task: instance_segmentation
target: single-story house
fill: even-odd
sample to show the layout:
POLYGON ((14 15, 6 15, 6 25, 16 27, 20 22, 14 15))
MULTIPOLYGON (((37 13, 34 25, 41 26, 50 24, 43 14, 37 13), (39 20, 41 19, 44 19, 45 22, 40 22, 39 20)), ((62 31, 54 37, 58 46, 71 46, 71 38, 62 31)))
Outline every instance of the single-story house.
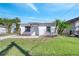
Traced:
POLYGON ((7 32, 6 26, 2 25, 0 25, 0 36, 2 34, 6 34, 7 32))
POLYGON ((71 19, 67 21, 66 22, 70 24, 70 28, 66 30, 66 33, 71 34, 79 35, 79 17, 77 17, 72 19, 71 19))
POLYGON ((32 36, 50 36, 57 35, 56 27, 55 26, 55 22, 50 22, 52 23, 21 23, 20 26, 20 33, 21 35, 32 36))
MULTIPOLYGON (((9 33, 8 32, 7 26, 5 25, 0 25, 0 35, 5 34, 9 33)), ((13 24, 11 28, 11 33, 14 33, 15 26, 13 24)))

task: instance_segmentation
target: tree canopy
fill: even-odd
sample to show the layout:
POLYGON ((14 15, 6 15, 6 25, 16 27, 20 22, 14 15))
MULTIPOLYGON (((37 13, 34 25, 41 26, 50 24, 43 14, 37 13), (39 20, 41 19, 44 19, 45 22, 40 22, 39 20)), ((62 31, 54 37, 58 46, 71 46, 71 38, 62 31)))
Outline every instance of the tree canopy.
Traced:
POLYGON ((6 26, 7 30, 8 28, 8 33, 11 33, 11 30, 12 24, 16 24, 16 33, 18 31, 20 23, 20 19, 17 17, 13 19, 5 18, 0 18, 0 25, 2 25, 6 26))
POLYGON ((57 19, 56 22, 56 27, 58 34, 62 34, 62 33, 64 30, 65 29, 69 28, 70 26, 68 23, 59 19, 57 19))

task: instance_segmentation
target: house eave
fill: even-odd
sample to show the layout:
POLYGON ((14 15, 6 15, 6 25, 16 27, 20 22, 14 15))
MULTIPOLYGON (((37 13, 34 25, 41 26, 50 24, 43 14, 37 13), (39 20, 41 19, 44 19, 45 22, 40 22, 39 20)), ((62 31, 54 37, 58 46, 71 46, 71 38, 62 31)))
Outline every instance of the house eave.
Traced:
POLYGON ((74 23, 79 20, 79 17, 78 17, 71 19, 65 22, 70 23, 74 23))

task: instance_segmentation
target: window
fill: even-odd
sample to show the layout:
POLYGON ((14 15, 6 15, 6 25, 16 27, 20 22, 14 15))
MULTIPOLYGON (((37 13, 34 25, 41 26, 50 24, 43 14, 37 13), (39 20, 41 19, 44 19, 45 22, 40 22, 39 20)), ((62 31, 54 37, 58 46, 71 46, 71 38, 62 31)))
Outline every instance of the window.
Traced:
POLYGON ((47 32, 51 32, 51 30, 50 26, 47 26, 47 32))
POLYGON ((32 28, 30 26, 26 26, 25 28, 25 32, 30 32, 30 28, 32 28))

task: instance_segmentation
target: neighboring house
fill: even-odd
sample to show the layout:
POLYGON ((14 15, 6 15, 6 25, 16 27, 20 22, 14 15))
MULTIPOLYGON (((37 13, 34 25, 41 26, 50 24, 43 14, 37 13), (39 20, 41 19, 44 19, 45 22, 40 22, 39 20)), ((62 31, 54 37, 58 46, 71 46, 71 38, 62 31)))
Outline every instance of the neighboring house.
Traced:
POLYGON ((51 23, 53 22, 49 23, 26 23, 28 24, 24 23, 20 24, 20 31, 21 35, 32 36, 50 36, 57 35, 56 27, 55 26, 55 22, 51 23))
POLYGON ((12 24, 11 29, 11 33, 15 33, 16 31, 16 24, 12 24))
POLYGON ((2 25, 0 25, 0 35, 8 33, 7 32, 6 26, 2 25))
MULTIPOLYGON (((8 32, 7 26, 3 25, 0 25, 0 35, 5 34, 9 33, 8 32)), ((11 28, 11 33, 14 33, 15 32, 14 28, 15 30, 15 25, 13 24, 11 28)))
POLYGON ((73 19, 67 21, 71 26, 71 28, 67 30, 66 34, 67 33, 77 35, 79 35, 79 17, 77 17, 73 19))

